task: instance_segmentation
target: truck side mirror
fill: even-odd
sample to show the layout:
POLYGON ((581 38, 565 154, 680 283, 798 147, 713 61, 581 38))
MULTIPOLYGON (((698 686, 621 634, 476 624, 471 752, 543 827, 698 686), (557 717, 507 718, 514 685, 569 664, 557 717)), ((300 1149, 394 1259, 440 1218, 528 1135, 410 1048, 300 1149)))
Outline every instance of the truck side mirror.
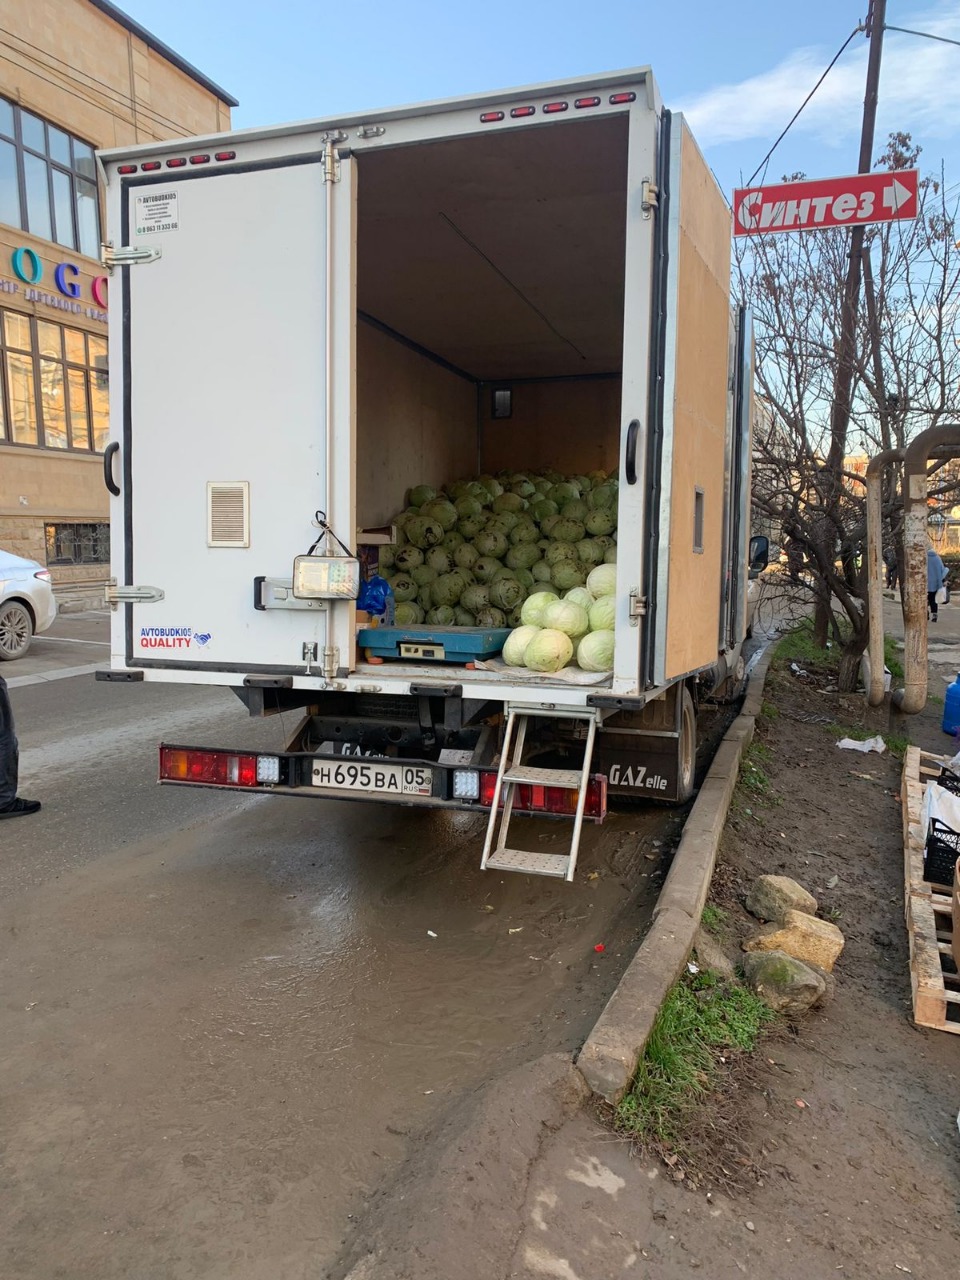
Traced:
POLYGON ((769 541, 767 537, 762 535, 757 535, 750 538, 748 556, 748 575, 750 579, 754 579, 768 567, 769 559, 769 541))

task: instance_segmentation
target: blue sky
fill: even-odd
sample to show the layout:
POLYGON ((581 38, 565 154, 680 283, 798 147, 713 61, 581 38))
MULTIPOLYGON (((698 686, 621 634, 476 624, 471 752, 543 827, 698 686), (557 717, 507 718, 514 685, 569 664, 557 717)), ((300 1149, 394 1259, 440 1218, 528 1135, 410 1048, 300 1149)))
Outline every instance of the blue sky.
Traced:
MULTIPOLYGON (((306 0, 118 0, 127 12, 240 100, 233 124, 243 127, 393 105, 645 64, 652 65, 666 105, 685 112, 726 193, 752 172, 840 46, 866 12, 867 0, 809 0, 802 6, 775 6, 767 0, 689 0, 683 5, 645 0, 510 0, 352 0, 336 5, 306 0)), ((922 166, 937 170, 944 161, 949 186, 960 179, 960 48, 888 32, 885 41, 876 150, 889 129, 909 130, 924 147, 922 166)), ((769 180, 799 169, 814 177, 856 171, 867 41, 859 34, 770 163, 769 180)), ((887 22, 960 39, 960 0, 888 0, 887 22)))

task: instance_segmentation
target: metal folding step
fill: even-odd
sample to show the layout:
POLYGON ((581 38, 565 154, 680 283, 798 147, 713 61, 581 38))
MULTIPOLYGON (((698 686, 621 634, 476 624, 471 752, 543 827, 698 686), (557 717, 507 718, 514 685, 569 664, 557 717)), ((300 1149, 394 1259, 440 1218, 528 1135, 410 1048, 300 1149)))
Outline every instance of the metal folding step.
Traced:
POLYGON ((524 873, 573 880, 577 861, 598 719, 597 712, 577 709, 551 709, 508 707, 507 724, 484 845, 481 868, 524 873), (523 785, 557 787, 578 792, 569 853, 555 854, 509 847, 507 841, 517 787, 523 785), (523 764, 522 759, 529 720, 534 719, 575 719, 588 723, 582 770, 540 768, 523 764))

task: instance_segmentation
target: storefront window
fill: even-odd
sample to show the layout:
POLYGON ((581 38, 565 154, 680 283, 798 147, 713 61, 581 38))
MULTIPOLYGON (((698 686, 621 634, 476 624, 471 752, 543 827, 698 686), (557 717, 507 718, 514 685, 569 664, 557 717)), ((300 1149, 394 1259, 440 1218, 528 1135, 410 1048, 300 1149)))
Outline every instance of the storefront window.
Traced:
POLYGON ((91 146, 5 99, 0 98, 0 221, 89 256, 98 257, 100 242, 98 197, 93 151, 91 146))
POLYGON ((0 312, 0 442, 51 448, 103 452, 109 433, 107 347, 106 338, 11 311, 0 312))

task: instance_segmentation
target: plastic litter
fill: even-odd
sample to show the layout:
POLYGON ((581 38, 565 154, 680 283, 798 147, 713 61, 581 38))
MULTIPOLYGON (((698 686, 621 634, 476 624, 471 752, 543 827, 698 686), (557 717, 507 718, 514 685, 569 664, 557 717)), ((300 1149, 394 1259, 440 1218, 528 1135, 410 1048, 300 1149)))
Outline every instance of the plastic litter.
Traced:
POLYGON ((879 734, 871 738, 861 741, 845 738, 839 740, 837 745, 840 749, 853 750, 863 753, 874 752, 882 755, 886 749, 885 741, 879 734))
POLYGON ((437 933, 431 930, 427 930, 427 935, 432 938, 436 938, 438 937, 437 933))
POLYGON ((593 948, 596 953, 601 953, 605 952, 605 945, 601 943, 597 943, 593 948))

